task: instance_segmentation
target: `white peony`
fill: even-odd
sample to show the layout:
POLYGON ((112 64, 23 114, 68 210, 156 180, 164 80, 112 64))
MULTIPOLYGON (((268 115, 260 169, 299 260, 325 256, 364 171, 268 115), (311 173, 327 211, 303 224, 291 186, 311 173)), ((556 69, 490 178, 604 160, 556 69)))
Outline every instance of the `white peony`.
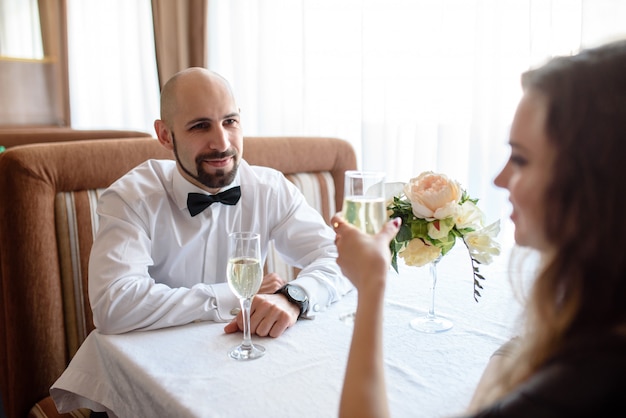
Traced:
POLYGON ((469 250, 471 257, 481 264, 490 264, 494 256, 500 255, 500 245, 494 240, 500 230, 500 223, 499 220, 477 231, 470 232, 464 235, 463 238, 469 250))

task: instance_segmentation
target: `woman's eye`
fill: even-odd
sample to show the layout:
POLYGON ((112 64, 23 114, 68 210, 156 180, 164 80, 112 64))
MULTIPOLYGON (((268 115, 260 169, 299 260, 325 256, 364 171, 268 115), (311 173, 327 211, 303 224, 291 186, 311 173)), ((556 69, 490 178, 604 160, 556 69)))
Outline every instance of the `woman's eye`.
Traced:
POLYGON ((512 154, 509 159, 510 163, 517 166, 522 166, 526 165, 527 161, 525 158, 518 155, 516 155, 512 154))

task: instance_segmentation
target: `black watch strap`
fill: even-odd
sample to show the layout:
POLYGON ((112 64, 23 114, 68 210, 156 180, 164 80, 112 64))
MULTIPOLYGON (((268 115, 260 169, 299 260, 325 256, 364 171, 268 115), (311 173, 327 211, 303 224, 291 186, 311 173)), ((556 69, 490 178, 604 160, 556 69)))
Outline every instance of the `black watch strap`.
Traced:
POLYGON ((286 284, 276 291, 275 294, 281 294, 285 295, 289 302, 296 304, 299 307, 300 311, 298 318, 299 318, 307 311, 309 304, 308 297, 304 291, 300 286, 290 284, 286 284))

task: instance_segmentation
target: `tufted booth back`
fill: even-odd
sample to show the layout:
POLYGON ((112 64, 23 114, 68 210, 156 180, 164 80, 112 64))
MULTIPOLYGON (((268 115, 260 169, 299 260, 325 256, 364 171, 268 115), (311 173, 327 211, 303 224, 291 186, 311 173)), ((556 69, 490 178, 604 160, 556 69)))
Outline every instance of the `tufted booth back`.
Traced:
MULTIPOLYGON (((11 148, 0 155, 0 385, 8 418, 24 418, 33 405, 49 395, 49 388, 62 372, 86 336, 94 329, 87 293, 88 258, 96 226, 95 211, 97 199, 102 190, 133 167, 148 159, 174 158, 154 138, 132 138, 128 139, 102 139, 27 145, 11 148)), ((310 137, 247 137, 244 142, 244 157, 250 164, 274 167, 283 173, 302 190, 309 203, 319 211, 328 222, 333 213, 341 208, 344 170, 356 169, 356 156, 350 144, 341 139, 310 137)), ((270 252, 265 270, 275 271, 291 279, 297 272, 283 262, 279 254, 270 252)))

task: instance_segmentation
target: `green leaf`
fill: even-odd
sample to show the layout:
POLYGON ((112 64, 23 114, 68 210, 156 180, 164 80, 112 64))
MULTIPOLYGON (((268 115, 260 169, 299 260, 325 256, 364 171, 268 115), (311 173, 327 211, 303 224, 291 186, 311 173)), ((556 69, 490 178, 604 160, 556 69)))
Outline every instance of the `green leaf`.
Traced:
POLYGON ((415 218, 410 223, 410 231, 412 239, 417 237, 425 239, 429 239, 428 234, 428 224, 429 222, 423 219, 415 218))
POLYGON ((408 225, 402 224, 399 231, 396 236, 395 240, 399 242, 403 242, 412 240, 412 234, 411 229, 408 225))
POLYGON ((398 269, 397 260, 397 253, 392 251, 392 256, 391 265, 397 273, 399 273, 398 269))

